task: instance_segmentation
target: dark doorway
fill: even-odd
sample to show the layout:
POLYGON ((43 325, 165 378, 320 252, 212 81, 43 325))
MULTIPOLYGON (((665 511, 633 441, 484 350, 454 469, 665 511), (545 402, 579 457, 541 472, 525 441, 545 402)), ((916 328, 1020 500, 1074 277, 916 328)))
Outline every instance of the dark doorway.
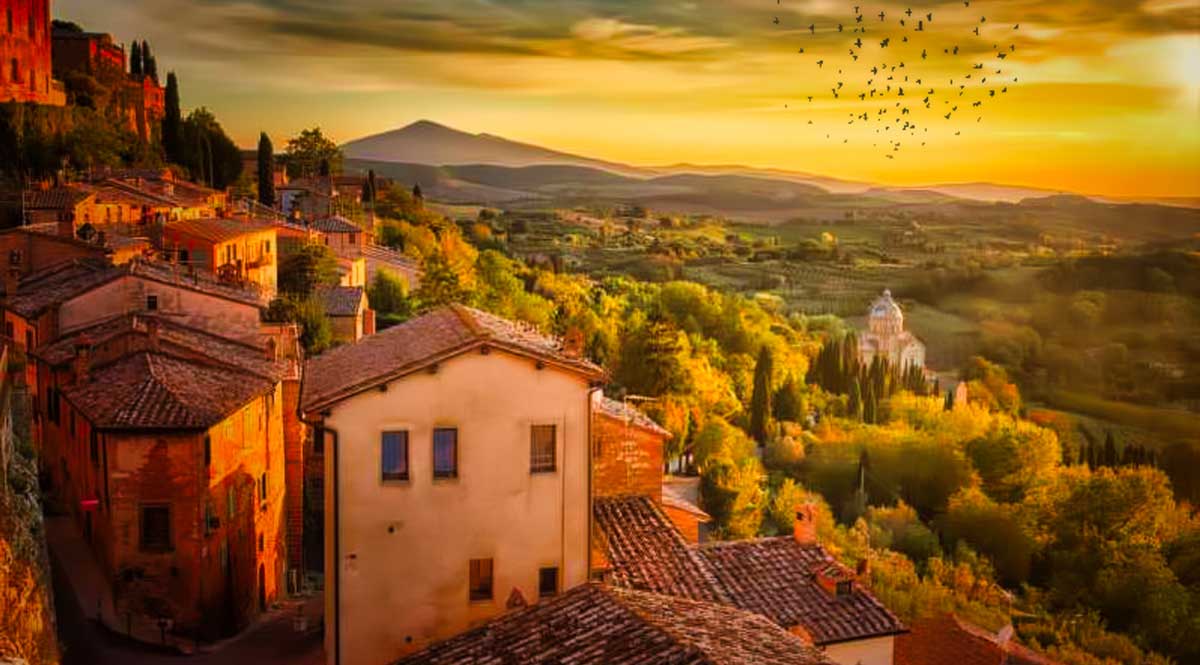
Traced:
POLYGON ((260 563, 258 571, 258 596, 259 612, 266 612, 265 567, 260 563))

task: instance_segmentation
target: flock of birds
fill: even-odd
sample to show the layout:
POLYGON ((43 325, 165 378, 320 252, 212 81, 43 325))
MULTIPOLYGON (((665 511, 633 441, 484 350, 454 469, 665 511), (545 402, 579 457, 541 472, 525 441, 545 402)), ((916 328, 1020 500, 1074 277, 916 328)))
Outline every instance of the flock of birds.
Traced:
MULTIPOLYGON (((1018 77, 1004 72, 1003 63, 1016 49, 1016 43, 987 38, 1002 31, 1009 36, 1020 30, 1020 24, 995 26, 982 14, 971 30, 963 34, 958 44, 946 39, 946 33, 935 33, 931 28, 936 18, 933 12, 915 12, 910 7, 895 18, 882 11, 870 16, 863 6, 855 5, 846 22, 822 26, 812 23, 804 29, 813 40, 825 38, 823 33, 846 35, 845 49, 848 54, 835 60, 830 55, 810 57, 818 70, 836 69, 838 79, 828 95, 807 95, 808 105, 819 99, 858 99, 860 111, 849 113, 846 126, 867 125, 873 148, 882 148, 882 155, 890 160, 904 148, 926 146, 931 133, 954 130, 954 137, 963 134, 959 120, 983 122, 983 108, 996 102, 1018 83, 1018 77), (939 62, 938 74, 931 74, 933 67, 927 67, 931 58, 939 62), (946 76, 947 63, 951 72, 962 72, 946 76)), ((851 143, 851 137, 835 137, 831 130, 825 139, 851 143)), ((772 24, 787 28, 777 14, 772 24)), ((807 56, 806 48, 800 47, 797 54, 807 56)), ((972 0, 963 0, 963 6, 969 9, 972 0)))

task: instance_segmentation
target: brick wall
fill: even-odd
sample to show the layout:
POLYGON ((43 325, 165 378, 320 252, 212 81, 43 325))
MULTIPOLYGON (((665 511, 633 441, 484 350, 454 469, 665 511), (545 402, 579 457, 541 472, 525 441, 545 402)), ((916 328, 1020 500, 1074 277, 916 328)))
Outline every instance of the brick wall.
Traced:
POLYGON ((657 502, 661 502, 661 494, 664 435, 602 413, 596 413, 593 417, 592 445, 593 449, 593 495, 599 497, 635 494, 648 496, 657 502))
POLYGON ((14 101, 61 105, 66 102, 61 87, 53 81, 52 73, 49 0, 0 0, 0 102, 14 101))

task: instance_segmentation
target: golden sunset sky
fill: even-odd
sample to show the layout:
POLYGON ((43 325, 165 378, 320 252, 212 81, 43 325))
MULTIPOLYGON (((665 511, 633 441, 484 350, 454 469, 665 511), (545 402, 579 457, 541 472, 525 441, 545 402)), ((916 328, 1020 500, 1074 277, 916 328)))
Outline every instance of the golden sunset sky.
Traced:
POLYGON ((210 107, 239 144, 250 146, 266 130, 280 147, 301 128, 317 125, 339 142, 393 129, 420 119, 594 157, 640 165, 691 163, 774 167, 894 185, 984 181, 1116 196, 1200 196, 1200 0, 977 0, 915 4, 845 0, 225 0, 56 0, 54 14, 126 41, 147 38, 162 68, 178 73, 185 107, 210 107), (854 97, 871 77, 867 66, 903 62, 911 78, 905 99, 920 130, 890 153, 887 135, 877 135, 879 101, 854 97), (935 112, 948 100, 963 107, 948 120, 935 112), (935 18, 918 34, 911 23, 930 11, 935 18), (876 114, 870 122, 846 123, 863 111, 876 114), (985 96, 999 81, 1007 82, 1008 93, 985 96), (955 98, 968 73, 974 75, 963 98, 955 98), (836 100, 830 91, 840 79, 846 87, 836 100), (933 87, 931 111, 919 99, 933 87), (866 17, 855 24, 855 2, 866 17), (959 45, 957 58, 942 52, 959 45))

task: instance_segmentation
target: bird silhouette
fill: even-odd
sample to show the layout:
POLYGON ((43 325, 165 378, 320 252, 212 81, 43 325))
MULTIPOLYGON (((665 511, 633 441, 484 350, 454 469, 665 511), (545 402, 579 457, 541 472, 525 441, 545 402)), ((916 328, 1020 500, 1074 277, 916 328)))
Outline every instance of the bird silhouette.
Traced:
POLYGON ((885 19, 885 12, 882 11, 878 14, 880 21, 884 21, 885 19))

